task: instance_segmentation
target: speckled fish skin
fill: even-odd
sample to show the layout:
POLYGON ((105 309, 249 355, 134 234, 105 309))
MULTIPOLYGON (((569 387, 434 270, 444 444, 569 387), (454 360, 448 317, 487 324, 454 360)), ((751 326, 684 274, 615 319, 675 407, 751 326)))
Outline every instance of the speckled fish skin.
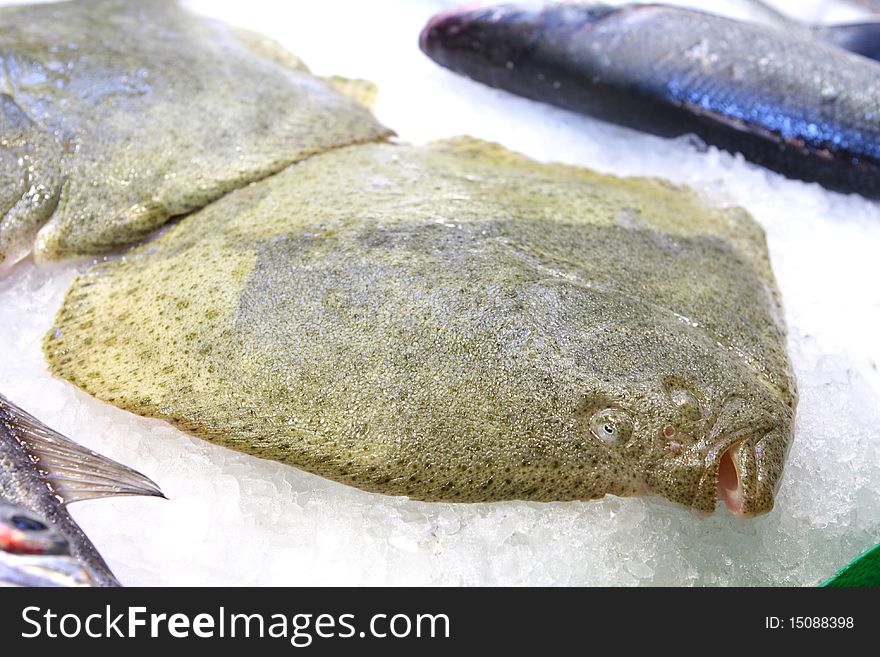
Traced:
POLYGON ((0 270, 7 269, 28 251, 21 246, 33 241, 34 231, 49 219, 36 236, 36 256, 47 260, 104 252, 139 240, 172 217, 197 209, 229 191, 270 174, 308 155, 345 144, 384 139, 391 132, 379 125, 367 109, 309 73, 296 58, 268 39, 187 13, 171 0, 81 0, 74 2, 1 8, 0 16, 0 86, 6 118, 0 114, 0 201, 0 270), (30 175, 34 185, 21 184, 30 175))
POLYGON ((0 272, 30 253, 37 232, 49 218, 57 206, 64 180, 60 170, 60 149, 51 136, 32 122, 10 96, 0 93, 0 272))
POLYGON ((817 182, 832 189, 880 199, 880 64, 828 45, 800 29, 785 31, 696 11, 658 5, 634 5, 615 8, 595 4, 567 3, 534 6, 508 5, 443 13, 431 20, 421 35, 421 49, 441 65, 492 86, 609 121, 664 136, 694 133, 707 143, 743 155, 748 159, 793 178, 817 182))
POLYGON ((784 347, 784 328, 762 231, 743 211, 704 208, 690 192, 655 180, 615 178, 572 167, 540 164, 483 142, 462 138, 421 147, 361 144, 319 155, 213 203, 122 260, 97 264, 74 281, 43 344, 51 371, 105 401, 146 416, 165 417, 186 431, 234 449, 279 461, 367 490, 431 501, 570 500, 653 493, 702 510, 715 510, 719 461, 732 445, 741 444, 737 464, 745 493, 742 514, 769 510, 791 438, 796 394, 784 347))

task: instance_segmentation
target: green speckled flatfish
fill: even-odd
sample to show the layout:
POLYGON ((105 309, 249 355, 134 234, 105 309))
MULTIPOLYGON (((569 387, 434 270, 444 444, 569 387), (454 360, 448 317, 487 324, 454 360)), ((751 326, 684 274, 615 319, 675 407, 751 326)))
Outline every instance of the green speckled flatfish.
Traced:
POLYGON ((171 217, 197 209, 230 190, 266 176, 304 157, 341 145, 383 139, 391 132, 379 125, 366 108, 309 73, 297 59, 269 39, 184 12, 173 0, 83 0, 62 3, 0 8, 0 254, 0 270, 8 268, 35 247, 38 258, 53 259, 103 252, 141 239, 171 217))
POLYGON ((703 510, 714 510, 719 493, 736 513, 753 514, 771 509, 792 433, 796 394, 784 346, 784 327, 762 231, 743 211, 705 208, 691 192, 656 180, 615 178, 568 166, 540 164, 483 142, 462 138, 421 147, 380 144, 351 146, 316 156, 209 205, 122 260, 97 264, 75 280, 43 345, 52 372, 104 400, 143 415, 167 418, 186 431, 234 449, 279 461, 367 490, 431 501, 568 500, 654 493, 703 510))

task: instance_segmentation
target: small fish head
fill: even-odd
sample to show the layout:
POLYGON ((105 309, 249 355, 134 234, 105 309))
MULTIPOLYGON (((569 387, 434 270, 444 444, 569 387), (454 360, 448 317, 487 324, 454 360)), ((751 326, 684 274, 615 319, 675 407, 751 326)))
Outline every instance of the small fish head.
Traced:
POLYGON ((468 75, 475 72, 471 67, 478 67, 484 74, 488 68, 495 68, 502 72, 513 69, 529 61, 531 51, 542 37, 557 39, 565 32, 579 30, 615 11, 613 7, 600 4, 595 5, 555 3, 526 2, 515 4, 486 6, 468 5, 439 13, 430 20, 420 35, 420 48, 430 57, 444 66, 468 75))
POLYGON ((634 494, 655 494, 702 511, 713 512, 720 498, 734 514, 746 516, 770 511, 793 430, 795 395, 793 388, 779 390, 753 369, 734 350, 723 348, 699 330, 673 321, 650 322, 635 321, 606 332, 591 348, 594 357, 595 387, 584 397, 576 413, 584 434, 613 453, 632 478, 643 482, 634 494))
POLYGON ((14 554, 35 555, 70 555, 70 546, 68 542, 48 521, 32 511, 21 506, 0 501, 0 550, 14 554))

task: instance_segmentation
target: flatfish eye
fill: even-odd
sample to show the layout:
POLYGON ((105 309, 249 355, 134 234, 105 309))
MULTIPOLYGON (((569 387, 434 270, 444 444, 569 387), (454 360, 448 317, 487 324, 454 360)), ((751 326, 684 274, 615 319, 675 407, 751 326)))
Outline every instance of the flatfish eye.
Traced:
POLYGON ((21 515, 15 515, 10 518, 10 522, 13 527, 19 530, 26 531, 45 531, 49 528, 42 522, 33 518, 21 515))
POLYGON ((632 432, 632 423, 628 415, 619 409, 605 409, 594 414, 590 422, 591 431, 596 438, 605 443, 611 445, 619 445, 625 443, 629 438, 632 432))

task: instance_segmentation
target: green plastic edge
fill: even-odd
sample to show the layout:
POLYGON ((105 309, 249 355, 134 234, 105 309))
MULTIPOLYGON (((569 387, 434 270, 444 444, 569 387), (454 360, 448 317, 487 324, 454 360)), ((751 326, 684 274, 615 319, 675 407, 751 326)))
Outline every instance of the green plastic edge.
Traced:
POLYGON ((844 567, 833 576, 819 585, 821 587, 862 588, 875 588, 880 587, 880 543, 865 552, 844 567))

